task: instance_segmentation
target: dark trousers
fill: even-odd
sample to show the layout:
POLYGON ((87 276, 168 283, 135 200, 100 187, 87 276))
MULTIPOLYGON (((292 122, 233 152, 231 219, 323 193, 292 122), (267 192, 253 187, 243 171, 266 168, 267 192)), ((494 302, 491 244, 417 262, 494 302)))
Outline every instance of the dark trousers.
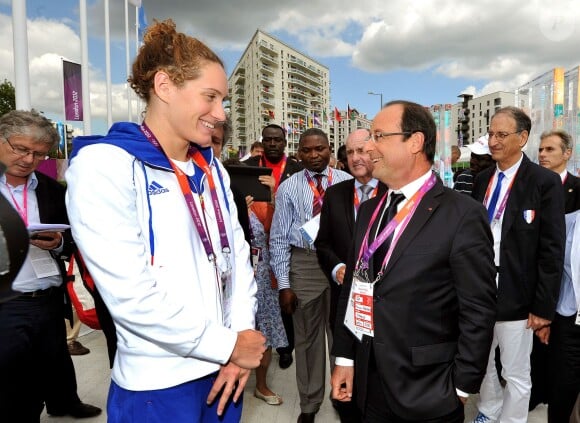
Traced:
POLYGON ((550 389, 548 404, 548 423, 568 422, 573 408, 580 391, 580 326, 575 325, 575 315, 566 317, 556 314, 552 323, 549 343, 550 389))
POLYGON ((282 310, 281 314, 283 323, 286 333, 288 342, 288 346, 284 347, 277 348, 276 350, 280 355, 285 354, 292 354, 294 347, 294 333, 293 320, 292 315, 285 313, 282 310))
POLYGON ((548 345, 541 343, 538 337, 534 336, 532 353, 530 357, 532 386, 530 400, 529 409, 532 410, 539 404, 546 403, 548 402, 549 383, 548 354, 548 345))
POLYGON ((73 403, 80 401, 76 393, 76 383, 73 364, 67 349, 64 316, 64 297, 61 289, 54 289, 45 296, 32 298, 21 296, 0 305, 0 416, 7 421, 26 423, 38 422, 43 408, 44 401, 50 401, 56 406, 66 409, 73 403))

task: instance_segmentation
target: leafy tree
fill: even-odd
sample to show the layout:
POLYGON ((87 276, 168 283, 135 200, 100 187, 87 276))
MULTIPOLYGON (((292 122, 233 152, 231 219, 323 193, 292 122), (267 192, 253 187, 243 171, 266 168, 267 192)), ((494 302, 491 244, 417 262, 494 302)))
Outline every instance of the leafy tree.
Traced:
POLYGON ((15 89, 12 83, 4 78, 4 82, 0 84, 0 116, 12 110, 15 110, 16 106, 15 101, 15 89))

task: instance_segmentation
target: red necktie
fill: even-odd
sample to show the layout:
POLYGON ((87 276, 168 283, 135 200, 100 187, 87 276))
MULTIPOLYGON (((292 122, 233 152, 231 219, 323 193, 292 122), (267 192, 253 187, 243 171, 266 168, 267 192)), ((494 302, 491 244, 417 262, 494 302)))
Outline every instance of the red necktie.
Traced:
POLYGON ((318 200, 322 198, 323 198, 325 191, 322 185, 322 179, 323 175, 321 174, 316 174, 315 177, 317 181, 316 189, 317 189, 319 196, 320 197, 314 196, 312 214, 313 217, 317 215, 321 212, 322 202, 318 200))

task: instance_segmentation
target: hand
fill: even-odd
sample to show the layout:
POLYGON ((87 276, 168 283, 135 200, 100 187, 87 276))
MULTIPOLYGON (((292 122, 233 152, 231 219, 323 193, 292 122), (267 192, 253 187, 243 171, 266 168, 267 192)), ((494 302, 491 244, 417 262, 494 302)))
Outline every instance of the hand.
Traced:
POLYGON ((261 332, 249 329, 238 332, 237 339, 232 353, 230 357, 230 361, 240 367, 246 369, 252 369, 258 367, 266 348, 266 339, 261 332))
POLYGON ((276 182, 275 183, 275 178, 271 175, 260 175, 258 178, 261 183, 270 187, 270 190, 273 192, 276 182))
POLYGON ((47 250, 53 250, 59 247, 61 243, 62 239, 62 234, 59 232, 50 232, 39 232, 32 235, 30 239, 30 244, 42 249, 47 250))
POLYGON ((337 271, 336 274, 336 278, 337 282, 341 285, 343 284, 346 268, 346 265, 342 265, 337 271))
POLYGON ((293 290, 289 288, 284 288, 286 289, 279 290, 279 303, 281 308, 283 312, 290 315, 294 313, 297 305, 297 297, 293 291, 293 290))
POLYGON ((250 208, 254 201, 254 198, 251 196, 249 195, 245 197, 246 204, 248 208, 250 208))
POLYGON ((550 326, 546 326, 542 328, 535 330, 535 334, 539 339, 541 343, 548 345, 550 334, 550 330, 551 332, 550 326))
POLYGON ((332 398, 342 402, 348 402, 352 400, 352 391, 354 375, 354 367, 336 365, 331 376, 332 398))
POLYGON ((527 328, 530 328, 535 331, 544 327, 548 326, 551 322, 550 320, 547 320, 535 315, 531 313, 529 313, 528 321, 527 324, 527 328))
POLYGON ((211 389, 207 399, 207 405, 211 404, 220 392, 223 390, 218 403, 217 412, 218 416, 221 416, 223 412, 227 402, 231 396, 235 388, 233 402, 237 402, 240 396, 243 392, 248 379, 250 375, 250 370, 241 368, 230 361, 226 366, 222 366, 211 389))

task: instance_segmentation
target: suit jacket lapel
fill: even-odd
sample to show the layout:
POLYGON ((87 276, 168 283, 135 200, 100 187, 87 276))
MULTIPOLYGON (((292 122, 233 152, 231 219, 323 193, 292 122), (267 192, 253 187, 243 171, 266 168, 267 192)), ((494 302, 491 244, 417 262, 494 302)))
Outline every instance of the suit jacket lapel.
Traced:
POLYGON ((418 206, 407 226, 401 235, 394 249, 390 259, 384 272, 384 276, 386 276, 396 263, 410 243, 417 235, 426 222, 439 206, 440 202, 436 197, 443 193, 444 189, 441 181, 439 179, 435 186, 429 191, 425 195, 418 206))
POLYGON ((345 188, 343 191, 343 201, 344 211, 348 228, 346 232, 350 234, 354 233, 354 224, 355 220, 354 213, 354 185, 354 179, 352 179, 350 184, 345 184, 345 188))
POLYGON ((504 213, 502 225, 502 240, 517 217, 518 208, 522 203, 522 199, 526 197, 525 190, 526 186, 525 185, 530 162, 525 153, 514 180, 504 213))

